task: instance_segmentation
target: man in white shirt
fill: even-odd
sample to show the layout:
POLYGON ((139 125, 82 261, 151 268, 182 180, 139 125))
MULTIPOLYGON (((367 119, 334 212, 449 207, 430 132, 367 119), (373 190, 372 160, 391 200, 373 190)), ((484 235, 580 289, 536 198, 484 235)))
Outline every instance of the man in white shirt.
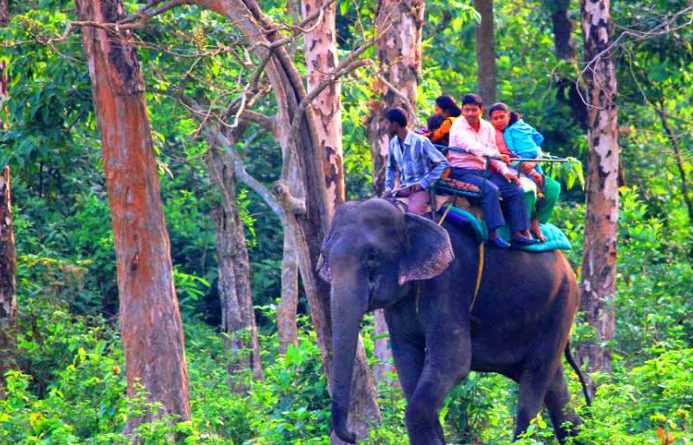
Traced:
POLYGON ((488 121, 481 119, 483 104, 481 98, 474 94, 466 94, 462 101, 462 118, 456 119, 450 130, 449 147, 457 147, 465 152, 450 150, 447 156, 452 169, 451 178, 476 185, 482 192, 481 204, 489 235, 489 242, 493 247, 508 248, 509 244, 497 236, 497 229, 504 225, 505 221, 499 198, 502 198, 512 233, 510 242, 520 244, 532 244, 536 242, 529 234, 529 222, 525 206, 523 194, 517 175, 507 168, 508 157, 500 153, 495 142, 495 129, 488 121), (490 171, 486 170, 487 157, 497 158, 490 160, 490 171))

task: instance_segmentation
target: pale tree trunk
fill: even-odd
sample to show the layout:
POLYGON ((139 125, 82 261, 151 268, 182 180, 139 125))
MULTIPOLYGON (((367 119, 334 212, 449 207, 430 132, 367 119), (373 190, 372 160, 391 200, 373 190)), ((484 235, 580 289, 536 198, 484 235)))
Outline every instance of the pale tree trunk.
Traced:
MULTIPOLYGON (((243 33, 247 40, 254 43, 254 53, 262 60, 269 58, 265 70, 277 99, 277 110, 275 134, 281 146, 289 149, 296 161, 296 168, 300 170, 305 196, 304 200, 297 199, 289 192, 287 164, 283 166, 281 179, 275 183, 274 189, 285 212, 289 227, 295 240, 303 286, 311 309, 311 315, 321 352, 324 368, 331 383, 331 361, 332 329, 330 317, 330 289, 328 283, 320 280, 316 273, 321 243, 327 231, 328 223, 326 216, 329 205, 325 188, 325 177, 319 139, 316 131, 317 123, 312 111, 305 102, 306 94, 301 77, 285 49, 279 45, 270 53, 267 47, 282 37, 272 30, 277 28, 264 14, 255 0, 196 0, 191 2, 225 16, 243 33)), ((361 437, 366 436, 369 425, 381 418, 365 355, 361 345, 355 365, 353 402, 350 407, 350 422, 361 437)))
POLYGON ((607 344, 614 338, 615 310, 614 303, 616 275, 617 228, 619 211, 618 185, 619 157, 617 115, 617 83, 612 50, 606 51, 612 41, 613 25, 610 15, 610 0, 582 0, 582 24, 585 42, 584 57, 587 64, 585 74, 588 96, 588 124, 589 160, 586 181, 586 211, 580 309, 586 322, 594 329, 594 337, 578 346, 578 357, 592 371, 610 372, 612 368, 611 346, 607 344))
MULTIPOLYGON (((333 82, 310 103, 317 120, 316 132, 320 141, 320 149, 323 154, 327 197, 329 205, 327 218, 330 222, 336 206, 345 201, 343 159, 341 109, 341 87, 339 82, 333 82)), ((334 71, 338 63, 337 56, 336 31, 335 23, 336 11, 336 2, 325 0, 302 0, 304 20, 309 17, 321 8, 323 12, 319 23, 309 23, 310 31, 304 34, 305 44, 305 55, 308 72, 307 80, 309 93, 316 89, 322 82, 326 81, 330 72, 334 71)))
MULTIPOLYGON (((212 140, 206 159, 210 176, 221 195, 221 202, 215 207, 213 216, 216 227, 216 241, 218 268, 218 288, 221 305, 222 320, 221 325, 222 331, 228 334, 225 340, 227 348, 232 355, 232 363, 229 370, 232 374, 245 369, 250 369, 256 379, 262 379, 263 375, 257 329, 254 315, 252 293, 250 281, 250 268, 243 223, 241 219, 237 202, 235 167, 218 149, 212 140)), ((244 390, 239 385, 236 390, 244 390)))
POLYGON ((280 353, 284 354, 290 346, 296 346, 298 342, 297 322, 298 294, 298 261, 296 253, 296 247, 289 228, 284 227, 283 252, 281 270, 281 299, 277 309, 277 322, 279 346, 280 353))
POLYGON ((378 102, 373 103, 368 130, 368 137, 371 147, 373 173, 372 180, 376 195, 381 196, 384 190, 387 153, 389 140, 383 113, 394 106, 401 107, 407 111, 410 125, 416 122, 415 110, 416 92, 421 76, 421 43, 425 4, 423 0, 378 0, 375 30, 381 35, 377 42, 378 64, 383 77, 376 83, 380 96, 378 102))
MULTIPOLYGON (((425 2, 417 0, 398 1, 394 0, 380 0, 377 8, 376 29, 383 33, 377 43, 378 62, 383 74, 380 84, 381 90, 380 101, 374 107, 374 113, 370 119, 368 135, 371 146, 373 173, 372 179, 376 195, 381 196, 385 188, 385 170, 389 141, 383 115, 390 108, 398 106, 408 111, 410 124, 415 122, 416 94, 420 78, 422 58, 421 53, 421 43, 425 2)), ((378 384, 394 384, 387 376, 394 371, 392 355, 389 345, 389 334, 382 310, 375 310, 374 327, 376 364, 374 368, 374 378, 378 384)))
POLYGON ((16 367, 17 351, 17 313, 16 290, 16 254, 11 205, 10 168, 5 166, 0 177, 0 399, 4 396, 5 382, 4 378, 5 372, 16 367))
POLYGON ((481 16, 481 22, 476 28, 476 37, 475 41, 477 66, 477 77, 478 91, 483 100, 484 104, 490 105, 496 101, 496 91, 497 69, 495 52, 495 48, 493 0, 474 0, 474 6, 481 16))
MULTIPOLYGON (((139 384, 145 389, 147 399, 161 404, 163 413, 145 413, 141 417, 128 419, 125 431, 130 433, 137 424, 162 414, 174 415, 180 420, 188 420, 190 416, 189 394, 182 324, 173 280, 169 238, 163 213, 149 121, 144 98, 144 84, 131 34, 124 30, 110 32, 102 28, 83 26, 81 31, 91 77, 94 102, 102 143, 106 181, 113 224, 117 263, 121 331, 125 357, 128 397, 136 397, 139 384)), ((75 0, 79 20, 114 24, 125 17, 121 0, 75 0)))

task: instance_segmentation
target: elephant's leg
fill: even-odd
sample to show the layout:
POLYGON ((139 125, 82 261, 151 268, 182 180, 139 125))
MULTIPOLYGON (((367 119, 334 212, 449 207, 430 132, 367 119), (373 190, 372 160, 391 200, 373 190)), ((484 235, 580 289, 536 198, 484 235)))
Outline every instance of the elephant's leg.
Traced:
POLYGON ((514 435, 515 440, 526 431, 532 419, 536 417, 542 406, 546 393, 555 373, 555 367, 542 366, 527 370, 522 373, 519 382, 519 397, 517 411, 516 423, 514 435))
POLYGON ((544 401, 549 412, 555 433, 559 441, 563 443, 566 437, 575 435, 581 425, 581 421, 578 415, 569 404, 570 396, 566 383, 562 365, 556 372, 546 394, 544 401), (570 421, 570 425, 565 424, 570 421))
POLYGON ((404 338, 391 334, 391 346, 397 374, 407 401, 411 399, 414 393, 423 369, 425 356, 424 354, 425 344, 423 338, 404 338))
POLYGON ((445 445, 445 439, 438 415, 446 396, 455 384, 468 375, 471 363, 469 330, 456 326, 445 331, 428 336, 426 361, 414 394, 409 401, 406 412, 406 422, 411 445, 445 445))

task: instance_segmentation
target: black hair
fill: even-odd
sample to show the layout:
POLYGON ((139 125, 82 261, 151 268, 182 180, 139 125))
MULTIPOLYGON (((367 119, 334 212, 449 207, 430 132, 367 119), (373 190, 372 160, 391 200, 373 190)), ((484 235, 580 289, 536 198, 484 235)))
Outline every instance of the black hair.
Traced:
POLYGON ((492 104, 488 111, 488 115, 490 119, 494 111, 499 111, 497 110, 505 111, 506 113, 510 112, 508 105, 502 102, 499 102, 492 104))
POLYGON ((445 121, 445 117, 443 115, 439 114, 434 114, 428 118, 427 121, 427 129, 430 131, 434 131, 440 127, 443 123, 445 121))
POLYGON ((462 100, 462 104, 465 105, 476 105, 480 107, 483 107, 483 102, 480 96, 471 93, 465 95, 462 100))
POLYGON ((521 115, 514 111, 511 111, 510 113, 510 117, 509 121, 508 126, 512 125, 521 119, 521 115))
POLYGON ((441 110, 446 111, 453 117, 457 117, 461 115, 461 110, 455 101, 450 95, 444 94, 435 99, 435 102, 441 110))
POLYGON ((405 111, 399 107, 395 107, 388 110, 385 114, 385 118, 390 121, 398 124, 402 127, 407 127, 407 119, 405 111))

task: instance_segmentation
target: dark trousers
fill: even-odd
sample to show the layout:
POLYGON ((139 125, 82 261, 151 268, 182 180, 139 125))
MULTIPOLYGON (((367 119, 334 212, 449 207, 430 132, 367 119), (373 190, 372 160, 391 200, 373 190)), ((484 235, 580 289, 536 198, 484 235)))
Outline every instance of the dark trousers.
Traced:
POLYGON ((502 175, 488 171, 460 168, 452 168, 451 178, 476 185, 482 192, 481 204, 486 225, 489 232, 505 225, 504 210, 512 232, 521 231, 529 229, 529 222, 523 197, 524 193, 521 187, 512 182, 508 182, 502 175), (499 198, 503 198, 503 210, 499 198))

